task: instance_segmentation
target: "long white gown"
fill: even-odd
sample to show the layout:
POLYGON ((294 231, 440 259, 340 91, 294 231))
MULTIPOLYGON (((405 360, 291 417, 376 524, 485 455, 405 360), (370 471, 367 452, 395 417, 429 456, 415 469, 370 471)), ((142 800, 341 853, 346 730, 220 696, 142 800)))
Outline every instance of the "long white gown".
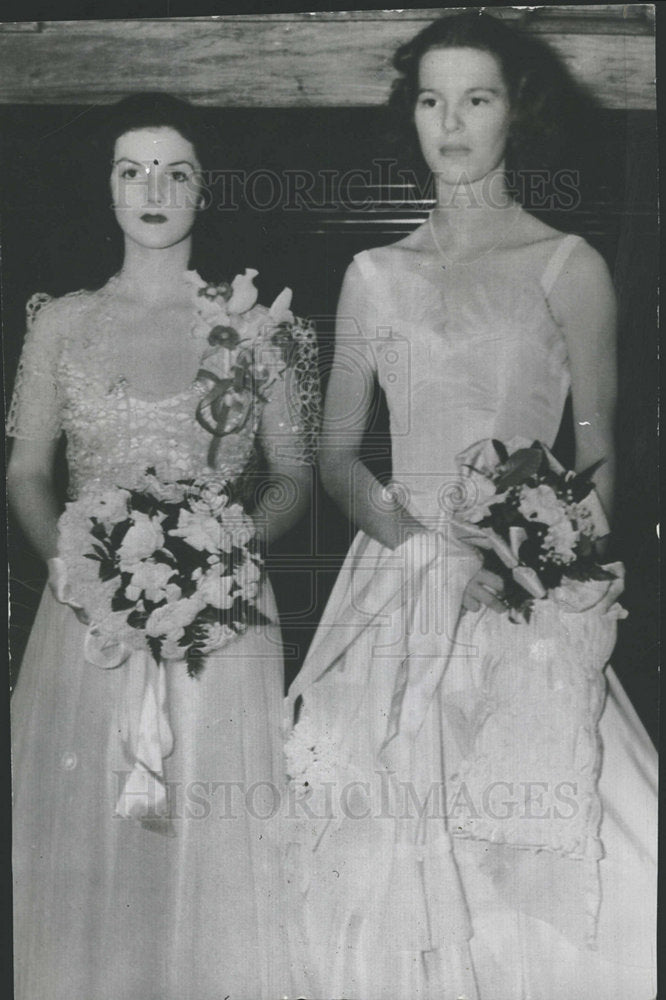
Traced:
POLYGON ((352 1000, 627 1000, 651 1000, 655 995, 656 762, 653 746, 607 661, 613 648, 618 608, 602 618, 594 612, 564 615, 542 601, 528 627, 488 611, 461 613, 461 594, 479 560, 446 533, 447 520, 470 501, 455 456, 483 438, 555 441, 570 383, 565 339, 549 308, 548 296, 563 267, 575 267, 578 238, 559 236, 530 247, 488 254, 470 265, 442 266, 398 245, 362 252, 350 268, 365 305, 348 342, 351 353, 359 330, 373 356, 390 414, 394 490, 412 513, 439 532, 406 541, 392 553, 360 531, 352 544, 311 649, 287 699, 287 726, 298 710, 298 722, 287 743, 287 766, 292 779, 288 809, 281 816, 291 874, 291 944, 304 995, 352 1000))
MULTIPOLYGON (((278 726, 283 696, 282 647, 274 597, 266 582, 258 604, 274 624, 253 627, 208 658, 200 676, 189 678, 184 662, 166 662, 167 708, 174 739, 174 750, 164 761, 164 779, 169 792, 169 822, 155 827, 118 815, 115 806, 134 761, 126 751, 122 720, 133 669, 130 659, 114 669, 100 669, 84 659, 85 626, 46 588, 26 651, 12 703, 14 814, 15 996, 22 1000, 273 1000, 287 990, 283 942, 283 900, 277 856, 263 830, 283 783, 278 726)), ((140 375, 116 347, 112 289, 78 293, 44 304, 38 296, 30 306, 35 317, 26 340, 9 423, 10 434, 26 439, 49 439, 66 432, 71 496, 83 488, 131 485, 151 466, 164 481, 205 475, 211 435, 196 422, 195 409, 206 388, 196 380, 176 394, 153 400, 139 398, 140 375)), ((266 401, 258 402, 243 432, 223 437, 216 463, 216 476, 235 478, 251 463, 269 406, 272 428, 284 427, 282 445, 300 450, 299 379, 276 373, 266 401)), ((305 367, 312 345, 303 344, 298 356, 305 367)), ((183 359, 186 374, 191 351, 183 359)))

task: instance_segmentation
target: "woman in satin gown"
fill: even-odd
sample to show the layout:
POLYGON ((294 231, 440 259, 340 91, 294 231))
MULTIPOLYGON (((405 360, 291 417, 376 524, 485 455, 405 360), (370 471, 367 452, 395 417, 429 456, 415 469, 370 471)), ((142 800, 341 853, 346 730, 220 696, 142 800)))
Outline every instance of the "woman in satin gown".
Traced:
POLYGON ((532 624, 510 622, 503 600, 503 582, 451 528, 473 499, 458 455, 485 439, 554 445, 568 395, 572 396, 577 470, 604 459, 594 479, 607 515, 612 508, 615 384, 615 306, 611 280, 601 256, 581 237, 562 234, 529 214, 509 194, 505 171, 507 148, 517 155, 521 136, 552 125, 553 64, 530 42, 490 16, 469 13, 436 21, 397 53, 395 103, 407 109, 435 184, 436 205, 427 222, 399 242, 357 254, 346 273, 339 303, 336 350, 325 407, 320 466, 327 490, 359 528, 300 674, 288 694, 286 751, 291 804, 282 817, 291 885, 291 947, 304 995, 366 1000, 416 997, 431 1000, 650 1000, 654 996, 656 809, 654 747, 608 663, 621 610, 613 586, 590 613, 559 613, 551 601, 536 602, 532 624), (382 487, 359 456, 376 380, 385 394, 390 417, 392 483, 382 487))
MULTIPOLYGON (((58 540, 58 509, 52 480, 55 447, 63 432, 66 436, 71 500, 85 491, 135 485, 150 466, 162 481, 211 478, 247 485, 246 501, 264 545, 296 521, 307 504, 317 397, 314 334, 290 319, 286 292, 272 313, 256 304, 251 272, 233 285, 245 300, 236 309, 262 379, 243 422, 221 428, 217 439, 196 419, 197 407, 212 387, 198 370, 209 345, 211 288, 189 266, 193 229, 206 196, 202 172, 206 151, 196 110, 172 97, 147 94, 127 98, 114 108, 108 122, 110 192, 124 242, 123 268, 98 291, 79 291, 56 299, 36 294, 28 305, 29 326, 9 418, 9 432, 15 439, 9 466, 9 491, 15 512, 36 550, 49 562, 50 575, 22 663, 12 707, 14 816, 15 986, 17 1000, 213 1000, 271 1000, 286 992, 279 859, 262 830, 282 786, 279 723, 283 693, 282 648, 274 598, 268 581, 261 585, 256 604, 271 623, 253 626, 208 656, 198 677, 189 677, 183 660, 159 664, 167 686, 159 724, 170 726, 173 748, 161 748, 169 806, 155 823, 132 818, 116 807, 136 754, 122 719, 149 703, 150 675, 139 676, 132 657, 109 670, 85 657, 86 608, 73 601, 58 540), (267 340, 278 317, 293 342, 284 362, 267 340), (281 501, 256 483, 278 484, 281 501), (267 473, 257 481, 260 452, 267 473)), ((232 365, 238 346, 229 345, 227 361, 232 365)))

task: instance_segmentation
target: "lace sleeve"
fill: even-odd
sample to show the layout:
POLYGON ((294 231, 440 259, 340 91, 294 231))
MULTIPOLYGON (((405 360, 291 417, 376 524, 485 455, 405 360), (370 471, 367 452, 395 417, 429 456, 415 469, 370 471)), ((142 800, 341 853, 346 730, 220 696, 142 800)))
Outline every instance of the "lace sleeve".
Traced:
POLYGON ((55 307, 56 301, 44 293, 37 293, 31 297, 26 306, 27 322, 27 332, 17 372, 13 394, 7 419, 7 435, 29 440, 52 439, 58 437, 61 429, 60 406, 57 372, 61 343, 55 307))
POLYGON ((262 444, 266 453, 285 458, 292 463, 312 464, 316 462, 321 422, 321 401, 316 334, 312 323, 296 318, 288 323, 283 323, 272 335, 268 344, 261 345, 261 362, 269 371, 260 431, 262 444))

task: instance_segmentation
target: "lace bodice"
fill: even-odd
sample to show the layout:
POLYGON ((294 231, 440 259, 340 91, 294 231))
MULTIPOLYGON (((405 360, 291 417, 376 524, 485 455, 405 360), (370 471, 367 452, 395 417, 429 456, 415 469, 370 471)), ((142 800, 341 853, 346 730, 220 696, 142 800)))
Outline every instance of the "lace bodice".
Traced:
MULTIPOLYGON (((111 283, 99 292, 76 292, 56 300, 37 293, 27 305, 28 329, 7 422, 9 435, 25 439, 53 439, 66 434, 71 497, 90 486, 133 485, 149 466, 164 480, 197 477, 211 471, 210 450, 212 435, 196 419, 197 407, 210 388, 210 383, 188 370, 188 360, 209 347, 205 338, 196 345, 185 341, 183 389, 158 399, 141 398, 131 363, 120 355, 113 336, 114 315, 111 283)), ((244 317, 254 331, 253 353, 262 368, 264 389, 254 399, 249 418, 240 430, 219 438, 213 466, 218 476, 237 478, 252 462, 258 441, 266 451, 279 449, 292 462, 313 461, 318 413, 318 390, 315 331, 297 323, 291 331, 296 340, 288 365, 269 340, 271 324, 261 325, 269 311, 256 305, 244 317)), ((236 350, 221 348, 227 370, 232 366, 236 350)), ((193 297, 193 328, 199 322, 193 297)), ((186 329, 182 337, 191 338, 191 331, 186 329)))
POLYGON ((441 267, 441 263, 398 245, 359 253, 350 267, 368 293, 361 329, 374 357, 379 382, 386 395, 390 418, 394 483, 400 484, 401 498, 417 515, 433 517, 461 499, 455 455, 471 444, 487 437, 509 440, 516 435, 540 440, 551 447, 556 437, 570 383, 568 357, 564 337, 548 306, 548 292, 579 238, 571 236, 547 243, 540 253, 526 257, 523 250, 486 256, 471 264, 441 267))

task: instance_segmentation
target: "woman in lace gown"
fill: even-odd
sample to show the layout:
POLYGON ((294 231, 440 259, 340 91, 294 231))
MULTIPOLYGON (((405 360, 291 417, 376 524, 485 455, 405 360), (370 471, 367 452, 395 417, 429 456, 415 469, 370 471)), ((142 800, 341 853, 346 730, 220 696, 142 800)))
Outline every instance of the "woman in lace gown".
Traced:
MULTIPOLYGON (((270 584, 262 584, 257 604, 272 624, 254 626, 209 656, 197 678, 188 677, 184 662, 165 662, 166 704, 159 706, 173 733, 173 748, 163 761, 168 800, 167 818, 153 824, 122 816, 116 805, 134 761, 122 713, 145 708, 151 679, 136 676, 131 658, 112 669, 86 661, 86 611, 72 602, 58 543, 58 511, 52 483, 53 454, 60 435, 66 434, 70 494, 136 484, 150 466, 162 481, 207 477, 248 483, 247 501, 264 544, 297 520, 307 502, 316 397, 313 333, 290 319, 286 292, 271 312, 256 304, 250 273, 225 289, 246 337, 252 339, 255 392, 246 419, 216 438, 196 420, 197 407, 212 387, 198 372, 211 326, 211 290, 189 266, 192 229, 203 199, 200 133, 193 108, 165 95, 137 95, 118 104, 110 125, 113 153, 110 180, 115 215, 125 237, 123 268, 98 291, 80 291, 57 299, 36 295, 28 306, 29 324, 8 425, 15 440, 9 467, 9 488, 14 510, 37 551, 49 562, 50 574, 24 658, 13 700, 15 973, 17 1000, 257 1000, 281 996, 286 991, 279 870, 262 829, 280 790, 281 754, 278 740, 283 673, 280 632, 270 584), (260 451, 271 481, 279 482, 285 503, 254 487, 260 451), (278 319, 291 340, 287 363, 270 341, 278 319), (137 683, 145 683, 144 703, 135 706, 137 683)), ((238 346, 220 347, 232 366, 238 346)))
POLYGON ((432 1000, 650 1000, 654 995, 656 807, 654 749, 611 668, 602 673, 614 642, 616 586, 590 616, 553 614, 552 602, 537 602, 532 626, 510 622, 502 601, 502 583, 450 529, 451 514, 463 514, 472 499, 456 456, 483 439, 555 442, 568 393, 573 401, 577 469, 605 459, 595 478, 602 504, 610 512, 613 480, 614 300, 609 274, 599 254, 578 236, 566 236, 528 214, 506 191, 505 152, 538 106, 547 116, 549 63, 499 21, 473 13, 440 20, 399 51, 395 65, 404 73, 395 95, 408 106, 424 156, 435 178, 436 206, 427 222, 396 244, 358 253, 345 276, 339 307, 336 353, 326 401, 321 464, 326 487, 359 529, 300 674, 289 691, 288 723, 298 720, 286 744, 291 806, 283 815, 292 885, 292 952, 300 964, 304 994, 359 1000, 417 997, 432 1000), (383 488, 359 457, 375 379, 384 391, 390 416, 392 485, 383 488))

